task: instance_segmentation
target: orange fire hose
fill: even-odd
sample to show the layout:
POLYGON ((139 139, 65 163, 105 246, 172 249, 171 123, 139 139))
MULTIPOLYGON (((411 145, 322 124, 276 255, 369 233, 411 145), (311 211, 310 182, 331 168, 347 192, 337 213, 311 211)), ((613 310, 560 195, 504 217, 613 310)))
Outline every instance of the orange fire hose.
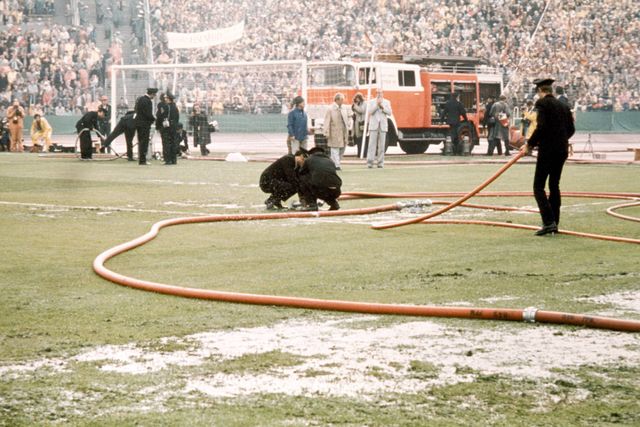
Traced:
MULTIPOLYGON (((544 311, 531 307, 525 309, 446 307, 374 303, 241 293, 182 287, 137 279, 114 272, 105 267, 105 263, 111 258, 140 246, 155 238, 162 228, 176 225, 213 222, 261 220, 359 215, 364 215, 401 209, 407 205, 399 203, 376 207, 335 211, 218 215, 167 219, 154 224, 149 232, 135 239, 107 250, 94 259, 93 268, 98 275, 117 284, 142 290, 183 297, 247 304, 268 305, 321 310, 378 314, 476 319, 533 322, 572 325, 628 332, 640 332, 640 321, 629 320, 560 312, 544 311)), ((512 159, 489 179, 467 194, 459 193, 410 193, 390 194, 368 193, 345 193, 341 199, 372 198, 425 197, 461 197, 453 203, 434 202, 447 205, 431 214, 414 219, 376 228, 390 228, 394 226, 423 222, 427 224, 477 224, 533 230, 538 227, 526 225, 498 222, 463 220, 436 220, 430 219, 458 206, 474 208, 502 210, 523 210, 519 208, 464 204, 466 200, 478 193, 518 160, 521 154, 512 159)), ((615 199, 640 199, 640 193, 597 193, 575 192, 564 196, 615 199)), ((561 230, 562 234, 628 243, 640 244, 640 239, 598 235, 561 230)), ((498 197, 531 196, 529 192, 502 192, 498 193, 480 193, 481 197, 498 197)), ((640 201, 612 207, 607 212, 613 215, 636 221, 640 219, 612 213, 617 209, 639 205, 640 201)))
POLYGON ((521 151, 504 165, 494 174, 470 192, 461 197, 457 200, 440 209, 423 216, 412 219, 371 227, 378 230, 392 228, 407 225, 419 223, 431 218, 438 216, 460 205, 478 193, 494 181, 527 153, 521 151))

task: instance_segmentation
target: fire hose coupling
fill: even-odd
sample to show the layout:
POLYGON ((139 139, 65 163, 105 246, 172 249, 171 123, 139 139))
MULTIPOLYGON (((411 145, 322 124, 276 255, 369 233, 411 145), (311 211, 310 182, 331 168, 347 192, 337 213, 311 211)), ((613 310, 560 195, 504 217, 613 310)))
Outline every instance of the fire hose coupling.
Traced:
POLYGON ((398 210, 409 209, 413 213, 417 212, 423 209, 424 207, 428 207, 432 206, 432 201, 429 199, 421 199, 423 200, 418 200, 402 201, 397 203, 398 210))
POLYGON ((523 310, 523 320, 524 322, 533 323, 535 322, 536 312, 537 314, 538 309, 534 307, 528 307, 523 310))

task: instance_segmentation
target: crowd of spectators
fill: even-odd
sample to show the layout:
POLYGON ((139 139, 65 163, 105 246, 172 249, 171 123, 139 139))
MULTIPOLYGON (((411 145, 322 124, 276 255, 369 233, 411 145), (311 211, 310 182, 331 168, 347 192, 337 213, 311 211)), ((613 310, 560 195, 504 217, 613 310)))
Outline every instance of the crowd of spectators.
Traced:
POLYGON ((167 62, 172 62, 174 53, 167 48, 166 31, 191 32, 226 27, 245 19, 245 34, 241 41, 211 48, 180 52, 180 62, 273 60, 282 59, 334 60, 371 50, 365 34, 376 43, 378 52, 431 55, 452 55, 478 57, 501 69, 517 98, 523 99, 531 95, 531 81, 541 75, 554 76, 578 109, 596 109, 607 108, 619 110, 640 108, 640 3, 636 0, 577 0, 570 2, 554 2, 541 22, 533 44, 528 43, 545 8, 545 0, 510 1, 498 0, 339 0, 290 2, 282 8, 272 0, 221 0, 214 3, 204 0, 177 3, 169 0, 150 0, 155 54, 167 62))
MULTIPOLYGON (((576 0, 572 2, 554 2, 537 26, 546 4, 546 0, 431 0, 333 0, 292 2, 283 7, 272 0, 234 0, 174 2, 169 0, 149 0, 154 59, 159 63, 183 62, 215 62, 293 59, 335 60, 370 51, 372 39, 378 52, 420 55, 450 55, 476 57, 501 70, 515 98, 521 101, 531 96, 531 81, 540 76, 553 76, 564 89, 576 110, 640 110, 640 3, 636 0, 576 0), (167 48, 166 32, 192 32, 226 27, 245 20, 245 33, 240 41, 206 49, 172 51, 167 48), (534 43, 528 42, 537 27, 534 43)), ((130 43, 132 53, 123 59, 127 63, 146 62, 143 10, 139 3, 119 0, 84 0, 79 3, 81 25, 55 25, 36 16, 53 13, 53 0, 0 0, 2 27, 0 34, 0 107, 4 108, 14 97, 20 99, 27 108, 50 114, 82 114, 94 104, 103 93, 110 65, 122 61, 124 43, 130 43), (128 13, 132 30, 130 39, 122 41, 117 30, 128 13), (96 46, 96 28, 104 32, 110 46, 102 53, 96 46)), ((298 88, 299 76, 296 72, 243 71, 232 73, 181 73, 177 90, 178 102, 204 101, 213 112, 241 112, 260 113, 282 111, 298 88)), ((160 90, 172 89, 172 74, 157 73, 160 90)))
POLYGON ((54 14, 54 0, 0 0, 0 24, 5 25, 19 25, 26 22, 29 22, 32 18, 42 16, 49 16, 54 14))
MULTIPOLYGON (((25 22, 8 19, 0 34, 0 110, 4 109, 14 99, 18 99, 26 108, 29 115, 39 112, 49 115, 79 115, 96 108, 100 97, 105 91, 110 65, 122 59, 122 41, 117 31, 111 34, 111 30, 119 24, 118 20, 112 20, 113 16, 122 16, 111 12, 112 7, 117 11, 123 2, 95 0, 95 10, 104 31, 107 49, 102 52, 97 46, 97 22, 89 20, 88 5, 81 2, 77 4, 81 12, 80 25, 73 25, 67 10, 68 25, 55 24, 47 17, 25 22)), ((54 14, 53 2, 38 0, 0 0, 5 15, 14 16, 15 11, 33 10, 36 14, 44 8, 48 15, 54 14)))
MULTIPOLYGON (((186 111, 194 102, 199 101, 208 113, 216 114, 235 114, 240 113, 263 114, 288 112, 288 104, 296 95, 299 89, 301 75, 300 66, 280 66, 277 71, 266 67, 250 69, 243 67, 220 68, 212 72, 202 73, 196 71, 177 74, 180 84, 175 88, 179 106, 187 107, 186 111)), ((173 91, 173 73, 158 73, 156 79, 157 88, 162 92, 173 91)))
POLYGON ((58 115, 82 114, 92 102, 96 101, 102 92, 109 54, 102 54, 95 44, 91 29, 62 26, 46 23, 32 29, 25 30, 18 26, 12 26, 0 34, 0 106, 5 107, 16 97, 32 112, 36 111, 58 115))

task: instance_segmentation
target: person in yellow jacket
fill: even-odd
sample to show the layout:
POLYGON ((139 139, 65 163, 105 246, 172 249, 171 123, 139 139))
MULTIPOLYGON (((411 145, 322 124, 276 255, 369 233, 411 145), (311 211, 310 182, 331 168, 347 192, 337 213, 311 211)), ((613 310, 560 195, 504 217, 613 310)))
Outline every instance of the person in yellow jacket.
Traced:
POLYGON ((40 140, 44 140, 44 150, 42 151, 48 152, 51 145, 51 140, 52 128, 46 119, 38 113, 34 114, 34 119, 31 126, 31 138, 33 146, 31 152, 40 152, 40 146, 39 144, 40 140))
POLYGON ((526 106, 523 112, 523 115, 521 123, 522 125, 522 135, 525 139, 525 141, 529 139, 535 130, 537 126, 537 113, 534 107, 533 101, 529 100, 526 104, 526 106))

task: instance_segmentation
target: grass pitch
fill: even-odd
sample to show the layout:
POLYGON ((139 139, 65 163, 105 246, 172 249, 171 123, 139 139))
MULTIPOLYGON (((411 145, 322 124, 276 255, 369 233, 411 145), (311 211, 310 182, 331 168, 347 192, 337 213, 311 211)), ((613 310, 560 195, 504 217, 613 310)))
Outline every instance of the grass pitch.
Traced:
MULTIPOLYGON (((251 328, 268 328, 293 319, 311 323, 349 319, 358 330, 360 317, 372 331, 414 322, 416 318, 369 317, 181 299, 128 289, 104 281, 91 271, 91 262, 101 251, 145 233, 153 222, 170 217, 199 214, 262 212, 264 196, 256 185, 265 164, 183 161, 177 167, 142 167, 123 161, 89 163, 3 153, 0 157, 0 225, 3 253, 0 269, 0 425, 80 424, 85 425, 468 425, 488 424, 579 425, 640 424, 640 371, 634 357, 640 352, 638 337, 626 338, 626 353, 615 363, 586 363, 571 367, 557 367, 552 378, 514 376, 461 366, 455 367, 466 381, 431 381, 442 377, 446 361, 416 356, 408 363, 393 361, 359 370, 357 374, 383 385, 371 396, 359 396, 324 393, 291 395, 278 389, 216 397, 190 386, 195 379, 218 373, 237 379, 255 377, 274 371, 321 380, 340 363, 296 372, 310 358, 282 348, 221 359, 210 358, 192 367, 177 363, 149 372, 123 373, 104 369, 107 362, 78 360, 73 357, 107 346, 131 346, 158 354, 188 355, 202 344, 191 341, 193 334, 251 328), (386 384, 401 385, 404 380, 418 384, 414 392, 386 384), (398 380, 393 369, 406 375, 398 380)), ((626 309, 597 299, 611 294, 640 295, 640 252, 637 246, 562 236, 540 239, 525 231, 466 226, 418 225, 383 231, 372 231, 366 223, 391 219, 388 215, 380 217, 249 222, 179 226, 165 229, 154 242, 109 262, 109 267, 122 274, 178 285, 245 292, 378 302, 539 308, 640 319, 639 310, 626 309)), ((344 191, 406 192, 415 191, 468 191, 496 170, 497 165, 391 166, 379 171, 348 165, 343 168, 344 191)), ((639 223, 617 220, 603 212, 617 201, 564 198, 562 228, 640 238, 639 223)), ((638 166, 566 165, 561 186, 566 191, 640 191, 638 166)), ((489 329, 500 338, 542 326, 456 320, 429 319, 436 327, 473 335, 489 329)), ((488 190, 530 190, 534 165, 516 164, 488 190)), ((538 214, 482 212, 458 208, 449 217, 505 220, 538 225, 538 214)), ((534 206, 533 198, 481 199, 487 203, 534 206)), ((624 334, 600 331, 594 336, 605 348, 624 334)), ((580 334, 576 327, 545 327, 551 336, 580 334)), ((383 204, 389 201, 371 200, 342 202, 344 208, 383 204)), ((640 216, 640 208, 624 210, 626 214, 640 216)), ((477 349, 459 348, 471 358, 477 349)))

